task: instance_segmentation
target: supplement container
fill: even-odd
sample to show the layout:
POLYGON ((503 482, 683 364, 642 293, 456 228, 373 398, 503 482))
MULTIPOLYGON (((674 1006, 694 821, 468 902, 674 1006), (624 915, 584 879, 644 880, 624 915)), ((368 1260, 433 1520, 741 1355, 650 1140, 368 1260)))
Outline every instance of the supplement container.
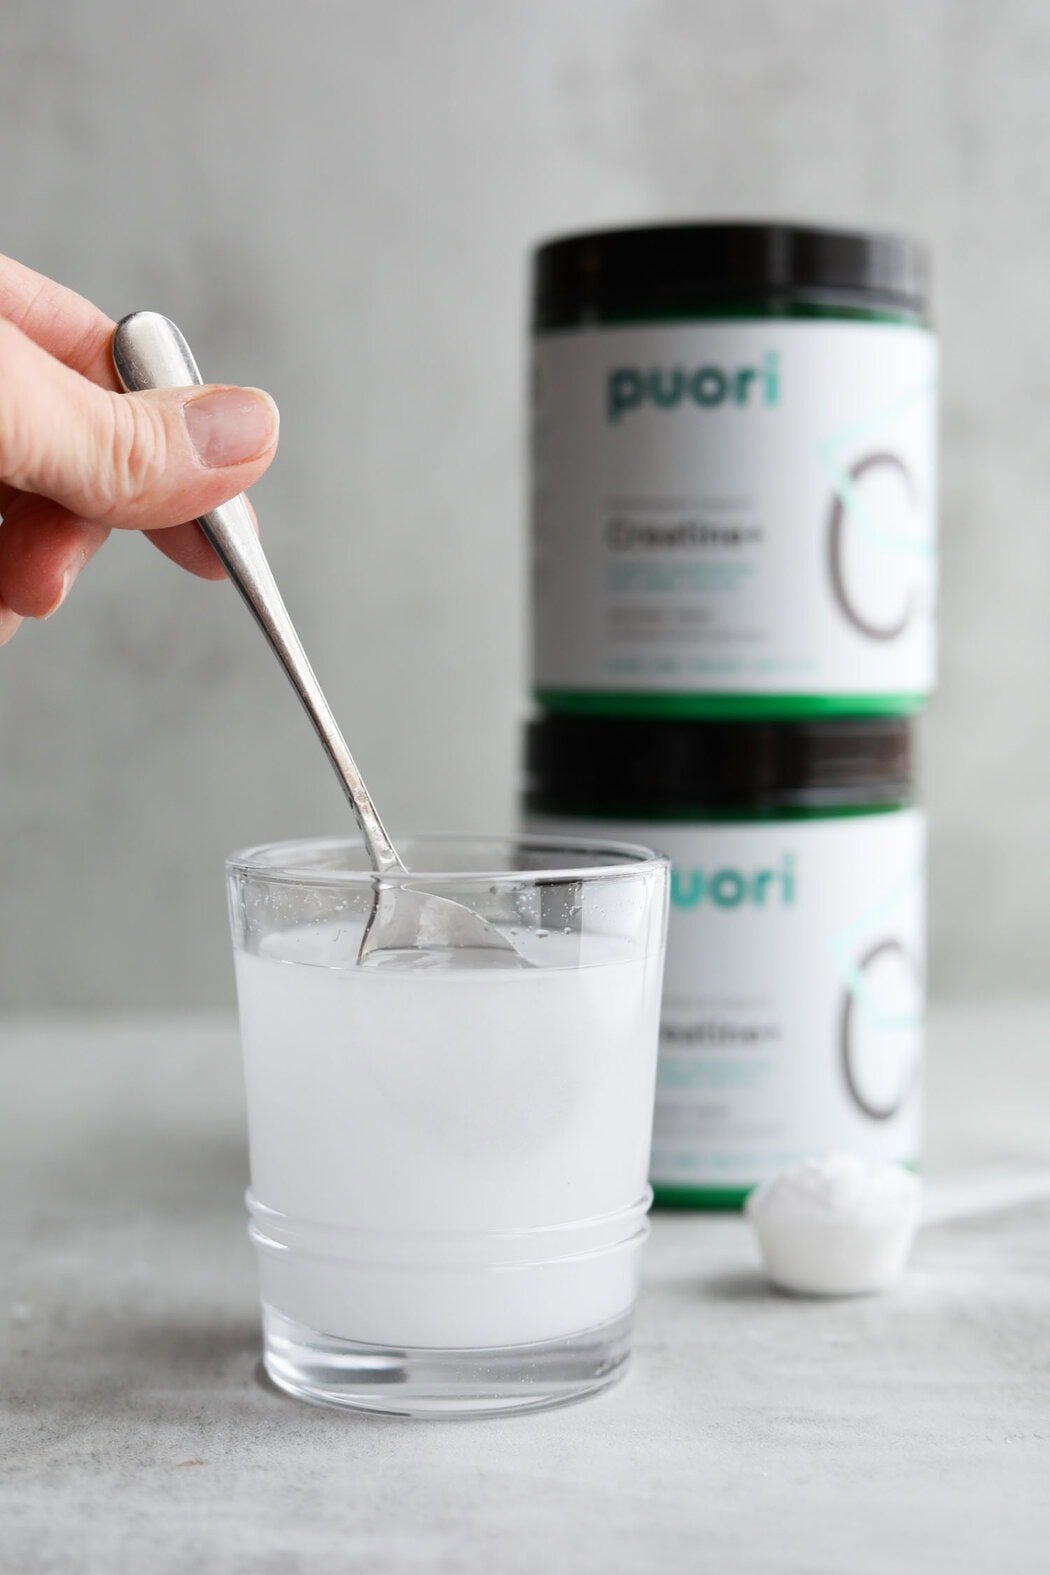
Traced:
POLYGON ((659 849, 673 861, 651 1172, 658 1204, 735 1208, 753 1186, 799 1160, 836 1150, 874 1162, 916 1163, 920 1150, 924 991, 925 821, 911 803, 910 724, 894 717, 770 723, 665 721, 551 716, 532 723, 528 730, 525 808, 529 829, 631 839, 659 849))
POLYGON ((569 237, 541 246, 535 258, 532 455, 534 695, 543 709, 565 713, 687 718, 905 714, 920 708, 934 683, 936 558, 936 345, 927 325, 927 269, 923 251, 905 238, 773 224, 685 224, 569 237))

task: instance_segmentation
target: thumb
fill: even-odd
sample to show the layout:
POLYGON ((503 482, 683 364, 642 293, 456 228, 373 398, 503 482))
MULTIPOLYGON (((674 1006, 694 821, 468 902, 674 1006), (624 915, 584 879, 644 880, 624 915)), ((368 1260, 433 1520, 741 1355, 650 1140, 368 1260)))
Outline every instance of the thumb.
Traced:
POLYGON ((196 518, 250 485, 266 470, 276 449, 279 420, 275 403, 260 390, 218 386, 200 386, 130 395, 107 392, 57 361, 6 321, 0 321, 0 480, 19 490, 50 498, 78 516, 109 527, 161 528, 196 518))

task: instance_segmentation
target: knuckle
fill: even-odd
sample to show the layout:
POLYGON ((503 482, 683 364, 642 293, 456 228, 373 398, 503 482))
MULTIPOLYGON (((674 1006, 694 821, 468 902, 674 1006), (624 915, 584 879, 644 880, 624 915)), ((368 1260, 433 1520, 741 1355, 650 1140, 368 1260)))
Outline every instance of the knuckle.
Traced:
POLYGON ((167 449, 166 430, 160 411, 139 399, 113 394, 108 401, 108 412, 101 446, 105 459, 102 480, 104 496, 100 500, 107 510, 116 511, 126 506, 139 507, 148 503, 165 468, 167 449))
POLYGON ((34 419, 35 413, 32 402, 22 397, 21 380, 17 372, 17 364, 8 365, 9 359, 13 364, 20 349, 17 332, 12 326, 0 319, 0 477, 11 486, 23 487, 39 465, 43 444, 40 423, 34 419))
POLYGON ((7 397, 0 387, 0 476, 9 485, 17 488, 24 487, 37 469, 41 444, 29 414, 16 398, 7 397))

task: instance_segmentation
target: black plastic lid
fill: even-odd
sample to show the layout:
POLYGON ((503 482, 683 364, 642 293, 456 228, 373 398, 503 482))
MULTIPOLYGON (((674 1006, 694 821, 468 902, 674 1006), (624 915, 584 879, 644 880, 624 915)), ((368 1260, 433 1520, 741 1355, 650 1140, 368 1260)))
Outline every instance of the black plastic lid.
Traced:
POLYGON ((526 796, 533 812, 640 818, 719 812, 902 805, 911 801, 912 791, 911 729, 906 719, 894 717, 780 722, 686 721, 552 715, 529 723, 526 740, 526 796))
POLYGON ((928 302, 929 273, 927 252, 914 241, 894 234, 818 228, 782 223, 718 223, 686 223, 581 234, 552 240, 537 249, 534 272, 534 323, 537 328, 735 307, 838 306, 923 316, 928 302))

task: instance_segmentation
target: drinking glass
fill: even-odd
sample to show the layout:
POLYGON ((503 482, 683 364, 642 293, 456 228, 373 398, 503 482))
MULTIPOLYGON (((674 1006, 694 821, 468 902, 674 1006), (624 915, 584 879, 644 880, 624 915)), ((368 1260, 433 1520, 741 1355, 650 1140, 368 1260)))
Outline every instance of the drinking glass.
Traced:
POLYGON ((254 847, 231 856, 227 871, 247 1093, 251 1170, 248 1210, 260 1273, 265 1366, 279 1387, 309 1401, 409 1416, 478 1414, 544 1408, 605 1387, 625 1370, 651 1193, 647 1185, 668 886, 667 860, 632 845, 522 835, 504 839, 409 837, 398 843, 411 873, 381 877, 467 905, 500 930, 516 949, 381 952, 356 960, 378 881, 354 839, 317 839, 254 847))

